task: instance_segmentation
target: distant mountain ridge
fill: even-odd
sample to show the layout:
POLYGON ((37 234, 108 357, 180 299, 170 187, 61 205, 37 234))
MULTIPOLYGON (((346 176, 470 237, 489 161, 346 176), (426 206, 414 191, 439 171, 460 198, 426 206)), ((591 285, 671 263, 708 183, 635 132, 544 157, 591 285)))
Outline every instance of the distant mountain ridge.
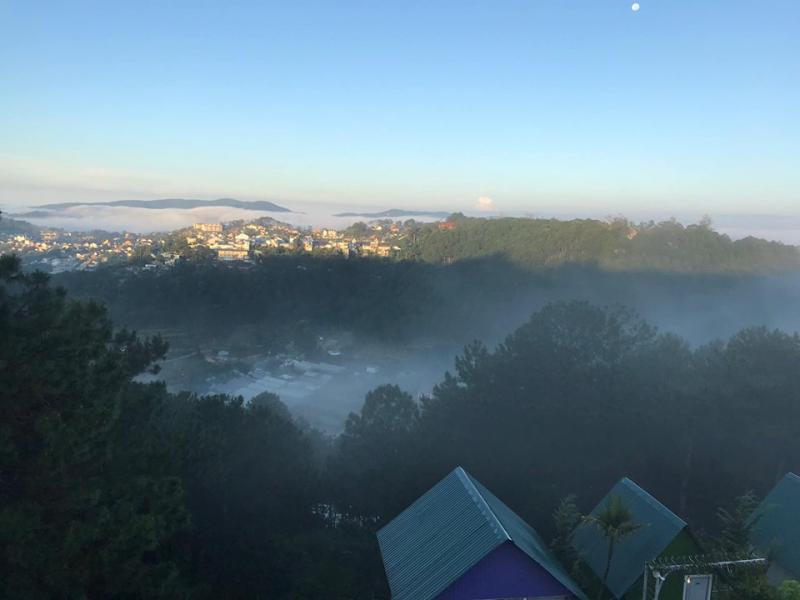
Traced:
POLYGON ((381 218, 420 217, 447 218, 452 213, 441 211, 423 211, 396 209, 390 209, 385 211, 369 213, 349 212, 339 213, 332 216, 338 217, 357 217, 372 218, 376 219, 381 218))
POLYGON ((137 208, 154 209, 178 209, 185 210, 204 207, 218 207, 237 208, 247 210, 253 210, 279 212, 292 212, 291 210, 268 201, 242 201, 230 198, 223 198, 212 200, 170 198, 166 199, 146 200, 124 200, 101 202, 75 202, 48 204, 32 207, 37 209, 60 210, 81 206, 103 206, 137 208))
POLYGON ((51 215, 47 211, 41 210, 36 210, 23 213, 10 214, 9 216, 18 219, 36 219, 45 218, 51 215))

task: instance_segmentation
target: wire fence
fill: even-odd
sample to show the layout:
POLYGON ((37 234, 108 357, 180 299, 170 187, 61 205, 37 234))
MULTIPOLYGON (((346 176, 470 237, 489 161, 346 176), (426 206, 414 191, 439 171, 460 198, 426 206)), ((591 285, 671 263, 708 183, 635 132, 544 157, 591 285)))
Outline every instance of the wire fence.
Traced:
POLYGON ((767 565, 767 558, 758 556, 741 556, 737 557, 712 555, 696 555, 680 557, 668 557, 647 563, 644 569, 642 589, 642 600, 664 600, 661 595, 668 583, 673 586, 676 579, 682 582, 689 576, 709 575, 713 576, 710 596, 711 600, 724 600, 728 598, 728 582, 737 575, 748 570, 757 569, 764 569, 767 565))

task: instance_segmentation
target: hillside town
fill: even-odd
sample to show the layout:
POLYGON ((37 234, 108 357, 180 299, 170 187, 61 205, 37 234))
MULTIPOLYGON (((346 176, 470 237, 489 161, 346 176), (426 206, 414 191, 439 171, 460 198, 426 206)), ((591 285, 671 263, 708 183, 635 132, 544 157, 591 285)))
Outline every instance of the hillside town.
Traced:
POLYGON ((31 226, 0 231, 0 253, 12 252, 20 256, 26 268, 55 273, 73 270, 93 270, 102 265, 129 264, 132 268, 153 269, 169 268, 183 257, 201 257, 206 259, 248 264, 263 255, 293 253, 309 253, 326 255, 392 257, 400 253, 404 241, 413 229, 414 223, 387 220, 356 224, 344 230, 326 229, 303 229, 268 218, 248 222, 216 223, 196 223, 192 227, 167 233, 140 234, 129 232, 76 232, 31 226))
POLYGON ((345 256, 360 255, 373 255, 386 258, 401 249, 399 243, 403 236, 403 227, 400 222, 380 221, 368 225, 360 224, 342 231, 331 229, 301 229, 269 219, 262 219, 257 221, 245 223, 235 222, 227 225, 206 223, 195 224, 191 230, 183 230, 175 233, 192 249, 205 248, 215 252, 219 260, 249 260, 259 255, 280 252, 290 253, 294 252, 340 254, 345 256))
MULTIPOLYGON (((75 270, 93 270, 103 264, 113 264, 131 262, 137 257, 147 254, 154 245, 153 237, 131 233, 89 232, 72 232, 55 229, 44 229, 23 233, 10 233, 0 234, 0 253, 14 253, 21 257, 24 265, 28 268, 53 273, 75 270)), ((165 264, 174 264, 174 257, 165 257, 165 264)))

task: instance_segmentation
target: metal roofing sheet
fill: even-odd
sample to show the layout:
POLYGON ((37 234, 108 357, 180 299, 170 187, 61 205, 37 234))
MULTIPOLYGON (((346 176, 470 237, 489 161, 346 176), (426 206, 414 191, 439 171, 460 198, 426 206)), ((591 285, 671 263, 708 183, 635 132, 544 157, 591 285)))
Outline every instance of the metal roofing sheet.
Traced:
POLYGON ((510 540, 581 599, 586 598, 548 551, 535 531, 459 466, 377 533, 393 600, 432 600, 487 555, 503 543, 510 540))
MULTIPOLYGON (((616 545, 609 574, 607 587, 616 598, 621 598, 637 581, 643 573, 645 563, 656 559, 685 527, 686 523, 648 493, 628 478, 622 478, 598 504, 590 514, 595 516, 606 507, 612 497, 619 497, 632 513, 634 522, 645 526, 625 538, 616 545)), ((574 548, 599 579, 601 578, 606 566, 608 543, 596 526, 586 522, 578 528, 574 537, 574 548)))
POLYGON ((753 519, 758 518, 752 530, 751 541, 757 548, 770 553, 776 562, 796 576, 800 574, 800 477, 793 473, 788 473, 773 489, 754 512, 753 519))

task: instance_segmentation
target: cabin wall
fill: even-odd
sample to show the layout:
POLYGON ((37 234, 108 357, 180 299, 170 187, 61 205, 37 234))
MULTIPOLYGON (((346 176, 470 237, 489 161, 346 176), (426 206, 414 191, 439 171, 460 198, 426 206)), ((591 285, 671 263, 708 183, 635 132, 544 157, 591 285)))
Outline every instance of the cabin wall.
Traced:
POLYGON ((546 570, 510 542, 506 542, 486 556, 438 596, 436 600, 471 600, 485 598, 502 598, 507 599, 526 598, 571 599, 575 597, 546 570))

